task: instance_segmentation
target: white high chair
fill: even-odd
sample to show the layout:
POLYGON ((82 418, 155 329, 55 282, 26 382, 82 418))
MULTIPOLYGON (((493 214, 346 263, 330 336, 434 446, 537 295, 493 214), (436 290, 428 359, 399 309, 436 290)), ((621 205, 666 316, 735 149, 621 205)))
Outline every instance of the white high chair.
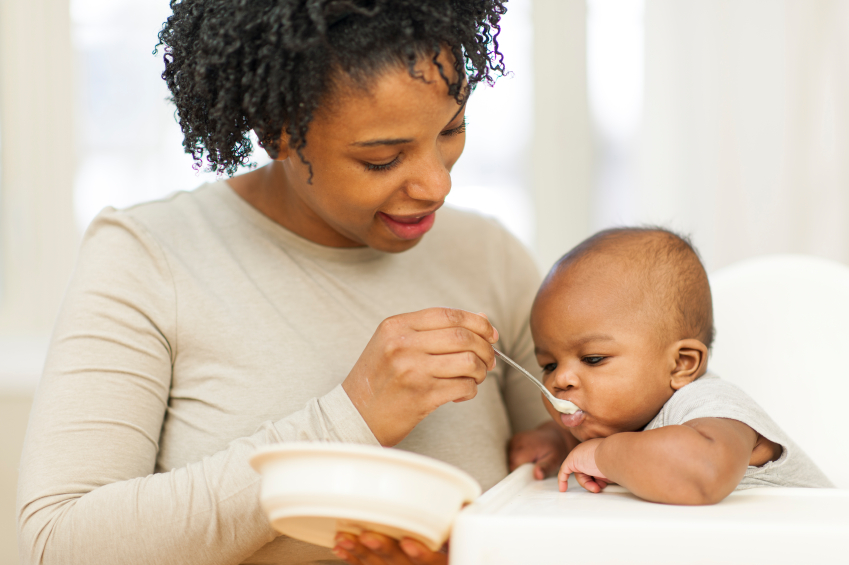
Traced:
POLYGON ((767 488, 736 491, 716 505, 694 507, 646 503, 614 484, 598 495, 586 492, 571 478, 568 492, 559 494, 555 477, 535 482, 530 464, 522 466, 459 513, 452 532, 450 565, 508 565, 582 563, 614 565, 676 565, 695 563, 723 565, 796 565, 800 563, 845 563, 849 524, 849 411, 843 408, 849 400, 849 365, 841 356, 849 347, 849 267, 818 258, 786 255, 756 258, 725 268, 711 276, 717 337, 709 369, 749 392, 841 489, 767 488))
POLYGON ((849 400, 849 365, 841 356, 849 347, 849 267, 814 257, 783 255, 751 259, 726 268, 711 276, 717 337, 709 369, 746 390, 809 455, 841 489, 769 488, 736 491, 716 505, 694 507, 646 503, 614 484, 598 495, 586 492, 571 478, 568 492, 559 494, 555 477, 535 482, 530 464, 522 466, 459 513, 452 531, 450 565, 510 565, 579 563, 645 565, 680 565, 686 563, 710 563, 718 565, 796 565, 800 563, 845 563, 849 524, 849 411, 843 408, 849 400))
POLYGON ((716 337, 709 363, 710 371, 739 386, 755 399, 796 443, 813 459, 839 488, 849 488, 849 361, 843 355, 849 353, 849 267, 826 259, 797 255, 772 255, 743 261, 717 271, 710 276, 713 297, 716 337))

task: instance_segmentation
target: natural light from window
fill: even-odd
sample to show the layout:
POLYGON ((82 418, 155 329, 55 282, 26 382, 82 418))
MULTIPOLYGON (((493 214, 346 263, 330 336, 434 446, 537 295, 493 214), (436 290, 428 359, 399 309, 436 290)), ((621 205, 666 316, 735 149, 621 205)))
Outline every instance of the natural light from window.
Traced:
POLYGON ((629 224, 635 220, 637 171, 636 150, 637 136, 642 121, 644 76, 644 0, 588 0, 587 39, 587 73, 589 102, 596 138, 596 166, 593 209, 595 213, 592 227, 596 229, 629 224))

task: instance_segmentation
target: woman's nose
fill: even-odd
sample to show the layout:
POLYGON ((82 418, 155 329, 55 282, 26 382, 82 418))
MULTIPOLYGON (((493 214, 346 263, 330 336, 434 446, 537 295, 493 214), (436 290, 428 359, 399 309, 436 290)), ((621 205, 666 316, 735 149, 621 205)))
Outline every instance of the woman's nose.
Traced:
POLYGON ((451 181, 450 172, 443 159, 437 152, 423 159, 408 181, 406 191, 409 196, 417 200, 425 200, 435 202, 442 202, 451 190, 451 181))

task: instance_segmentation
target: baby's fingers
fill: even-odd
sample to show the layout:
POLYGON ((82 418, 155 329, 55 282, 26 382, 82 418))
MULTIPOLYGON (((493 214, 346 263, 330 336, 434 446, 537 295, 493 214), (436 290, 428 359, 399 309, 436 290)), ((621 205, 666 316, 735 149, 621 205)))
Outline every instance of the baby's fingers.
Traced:
POLYGON ((568 481, 571 471, 567 466, 563 465, 558 473, 558 484, 559 492, 566 492, 568 485, 568 481))
POLYGON ((584 473, 576 472, 575 475, 577 480, 581 486, 589 492, 598 493, 604 488, 600 483, 600 480, 597 480, 593 477, 584 473))

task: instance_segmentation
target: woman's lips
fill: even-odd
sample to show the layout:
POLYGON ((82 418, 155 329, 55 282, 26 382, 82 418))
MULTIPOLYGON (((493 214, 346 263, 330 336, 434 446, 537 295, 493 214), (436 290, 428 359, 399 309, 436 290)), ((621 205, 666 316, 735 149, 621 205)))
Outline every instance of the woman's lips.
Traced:
POLYGON ((382 212, 378 212, 378 216, 383 220, 385 224, 392 233, 400 239, 411 240, 419 238, 432 228, 435 220, 435 211, 422 216, 396 216, 387 214, 382 212))
POLYGON ((576 427, 583 423, 585 418, 585 414, 583 410, 579 410, 573 414, 560 414, 560 418, 562 423, 567 427, 576 427))

